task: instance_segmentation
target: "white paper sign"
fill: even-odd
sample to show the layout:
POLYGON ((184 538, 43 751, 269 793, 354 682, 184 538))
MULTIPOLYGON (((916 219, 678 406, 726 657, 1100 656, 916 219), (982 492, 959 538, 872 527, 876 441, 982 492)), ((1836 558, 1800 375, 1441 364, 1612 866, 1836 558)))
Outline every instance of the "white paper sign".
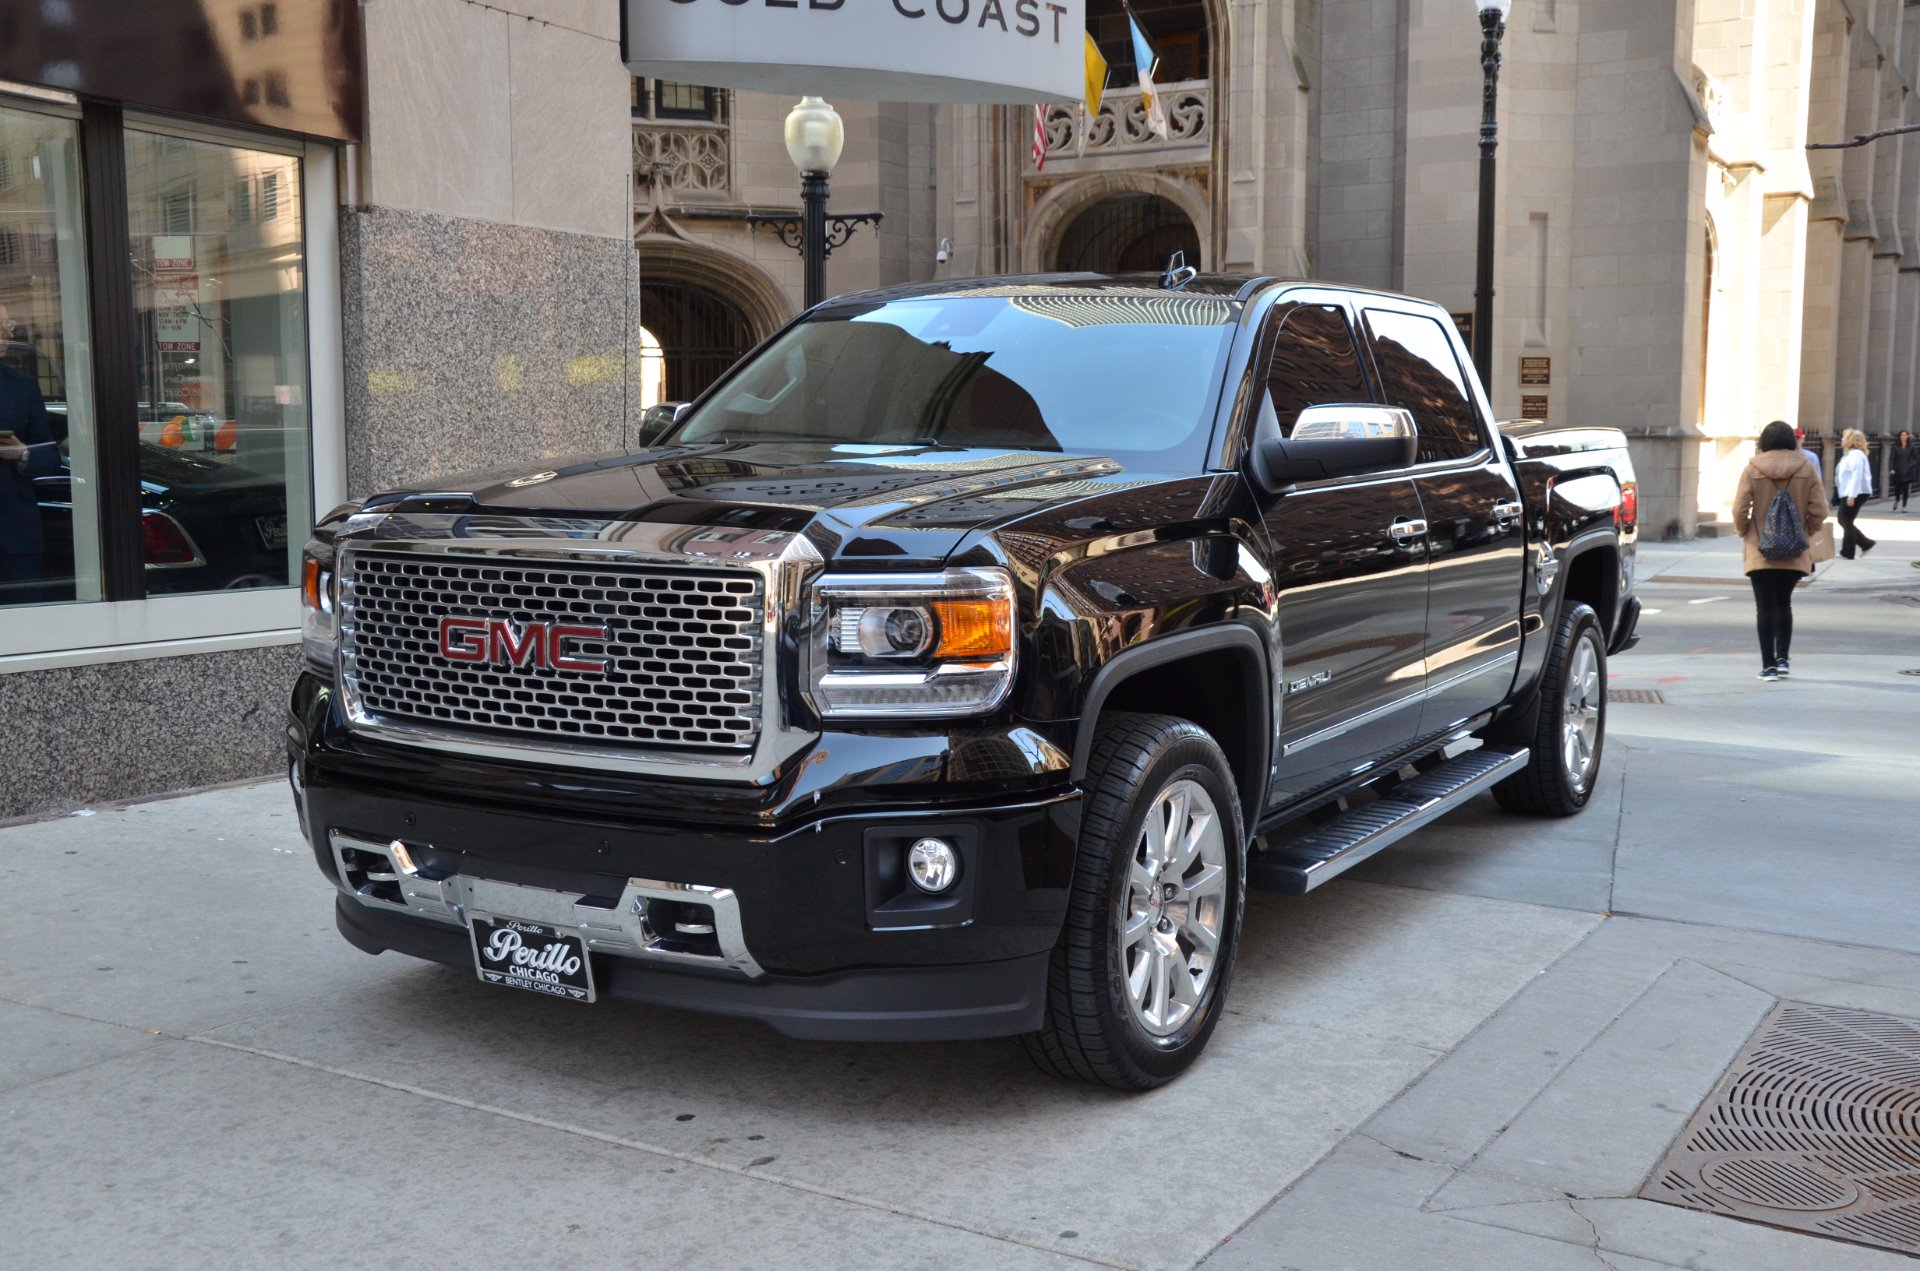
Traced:
POLYGON ((198 315, 200 280, 197 273, 192 235, 154 236, 152 243, 153 267, 152 289, 156 347, 160 352, 196 353, 200 351, 200 323, 198 315))
POLYGON ((844 100, 997 103, 1074 102, 1084 96, 1085 0, 625 0, 627 64, 632 73, 675 82, 844 100))

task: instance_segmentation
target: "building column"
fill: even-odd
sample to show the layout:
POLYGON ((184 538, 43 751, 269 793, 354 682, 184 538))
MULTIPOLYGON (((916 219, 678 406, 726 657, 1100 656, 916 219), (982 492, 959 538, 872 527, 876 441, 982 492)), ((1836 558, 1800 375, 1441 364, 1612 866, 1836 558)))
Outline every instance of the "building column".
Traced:
MULTIPOLYGON (((1797 422, 1813 440, 1833 429, 1838 386, 1839 326, 1845 235, 1849 224, 1841 178, 1842 151, 1814 151, 1807 154, 1814 198, 1808 210, 1805 288, 1802 312, 1801 375, 1797 422)), ((1808 140, 1831 141, 1845 136, 1850 57, 1849 22, 1842 0, 1818 0, 1814 17, 1807 123, 1808 140)))

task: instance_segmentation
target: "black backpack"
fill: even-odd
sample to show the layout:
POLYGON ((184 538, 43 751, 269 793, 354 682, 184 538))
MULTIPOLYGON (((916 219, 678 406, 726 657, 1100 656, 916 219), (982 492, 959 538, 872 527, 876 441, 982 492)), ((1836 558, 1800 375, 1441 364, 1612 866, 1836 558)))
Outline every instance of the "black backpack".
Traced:
POLYGON ((1764 558, 1776 561, 1793 560, 1807 551, 1810 545, 1804 530, 1798 508, 1786 488, 1776 483, 1776 491, 1759 526, 1757 540, 1759 551, 1764 558))

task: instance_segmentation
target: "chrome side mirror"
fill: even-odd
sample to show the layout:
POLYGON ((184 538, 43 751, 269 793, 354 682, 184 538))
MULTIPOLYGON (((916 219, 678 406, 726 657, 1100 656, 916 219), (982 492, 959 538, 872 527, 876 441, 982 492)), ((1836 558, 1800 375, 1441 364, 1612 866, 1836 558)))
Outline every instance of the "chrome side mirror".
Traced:
POLYGON ((1254 447, 1252 468, 1255 481, 1272 493, 1294 483, 1410 467, 1418 455, 1417 427, 1409 411, 1367 404, 1312 406, 1301 411, 1289 437, 1277 437, 1278 428, 1262 429, 1263 439, 1254 447))

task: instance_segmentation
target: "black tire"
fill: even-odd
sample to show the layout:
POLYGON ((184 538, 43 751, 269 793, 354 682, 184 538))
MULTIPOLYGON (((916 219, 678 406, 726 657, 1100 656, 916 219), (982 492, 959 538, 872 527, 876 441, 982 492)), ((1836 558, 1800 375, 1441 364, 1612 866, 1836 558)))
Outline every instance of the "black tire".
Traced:
MULTIPOLYGON (((1046 1020, 1040 1030, 1020 1038, 1028 1055, 1044 1072, 1124 1090, 1147 1090, 1173 1080, 1199 1057, 1218 1022, 1230 983, 1244 908, 1245 833, 1233 774, 1213 737, 1191 722, 1165 715, 1117 713, 1102 717, 1089 767, 1078 854, 1067 916, 1051 959, 1046 1020), (1219 944, 1197 999, 1178 1026, 1158 1037, 1138 1017, 1128 998, 1120 930, 1121 908, 1130 907, 1132 868, 1148 815, 1163 795, 1185 781, 1200 786, 1212 803, 1224 838, 1225 894, 1209 911, 1219 920, 1219 944)), ((1196 976, 1184 961, 1169 974, 1196 976)), ((1183 940, 1185 929, 1159 925, 1183 940)))
POLYGON ((1527 767, 1493 787, 1495 799, 1506 810, 1534 815, 1564 817, 1578 813, 1589 801, 1600 770, 1605 737, 1606 705, 1606 640, 1595 611, 1584 603, 1571 603, 1561 617, 1540 683, 1529 744, 1532 753, 1527 767), (1592 656, 1591 668, 1598 685, 1597 712, 1589 759, 1583 778, 1576 776, 1563 750, 1570 718, 1567 703, 1568 680, 1580 664, 1583 646, 1592 656))

